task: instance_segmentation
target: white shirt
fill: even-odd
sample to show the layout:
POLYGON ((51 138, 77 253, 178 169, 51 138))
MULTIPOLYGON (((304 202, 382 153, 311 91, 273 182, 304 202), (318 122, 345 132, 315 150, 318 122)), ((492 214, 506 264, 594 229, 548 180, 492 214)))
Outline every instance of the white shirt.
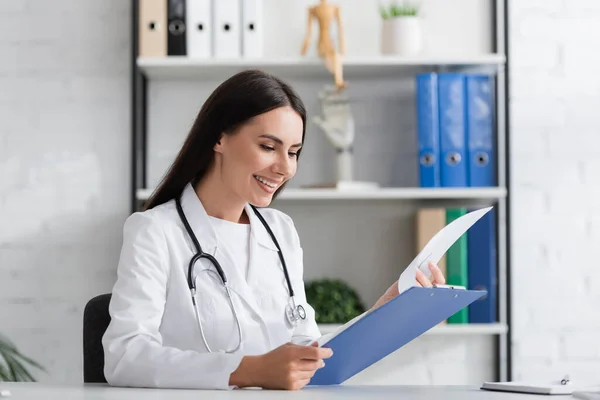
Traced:
POLYGON ((214 217, 208 216, 216 233, 217 239, 232 256, 233 265, 241 271, 245 279, 247 279, 248 273, 250 234, 250 224, 245 224, 237 223, 214 217))
MULTIPOLYGON (((147 211, 133 213, 124 224, 123 243, 109 310, 111 322, 103 338, 105 361, 104 373, 109 384, 119 386, 184 388, 228 389, 229 376, 238 366, 244 355, 264 354, 285 343, 308 344, 320 338, 321 334, 315 321, 314 309, 306 302, 303 277, 303 254, 297 232, 290 217, 277 210, 265 208, 259 211, 274 233, 282 249, 297 302, 306 309, 306 319, 296 327, 288 323, 285 314, 289 293, 276 246, 249 204, 245 209, 250 221, 247 262, 235 251, 233 241, 224 238, 224 229, 214 227, 192 186, 188 184, 181 195, 182 208, 204 252, 214 256, 225 273, 242 331, 241 349, 232 354, 215 351, 219 349, 235 349, 239 339, 236 322, 223 285, 214 267, 204 258, 195 264, 192 280, 197 288, 196 299, 205 337, 213 353, 208 352, 201 336, 188 283, 188 265, 197 251, 179 216, 173 200, 147 211), (245 275, 242 264, 248 264, 245 275)), ((245 241, 241 233, 237 240, 245 241)))

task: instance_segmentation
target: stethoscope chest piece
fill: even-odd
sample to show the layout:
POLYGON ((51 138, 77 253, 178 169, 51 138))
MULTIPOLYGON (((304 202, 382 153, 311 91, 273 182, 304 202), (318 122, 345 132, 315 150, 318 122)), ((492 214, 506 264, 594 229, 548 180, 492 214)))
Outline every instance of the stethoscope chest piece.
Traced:
POLYGON ((286 316, 289 323, 293 326, 298 326, 300 320, 304 320, 306 317, 306 313, 304 308, 301 304, 296 306, 295 299, 291 298, 286 307, 286 316))

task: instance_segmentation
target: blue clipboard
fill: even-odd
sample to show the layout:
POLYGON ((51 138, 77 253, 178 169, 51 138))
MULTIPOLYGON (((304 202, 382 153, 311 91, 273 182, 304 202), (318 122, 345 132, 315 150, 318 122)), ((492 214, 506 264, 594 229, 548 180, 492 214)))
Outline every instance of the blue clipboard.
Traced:
POLYGON ((431 288, 411 287, 387 303, 366 315, 324 345, 333 350, 333 355, 325 361, 325 367, 317 370, 308 385, 333 385, 341 383, 403 346, 486 294, 486 290, 471 290, 437 287, 431 288))

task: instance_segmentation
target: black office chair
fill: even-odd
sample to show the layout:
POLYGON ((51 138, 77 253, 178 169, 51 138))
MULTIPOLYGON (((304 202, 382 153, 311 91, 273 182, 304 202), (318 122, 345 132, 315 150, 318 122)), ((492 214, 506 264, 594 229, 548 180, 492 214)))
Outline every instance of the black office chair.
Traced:
POLYGON ((107 383, 104 374, 104 353, 102 343, 102 338, 111 320, 108 310, 111 297, 111 293, 99 295, 88 301, 84 310, 83 319, 83 367, 84 383, 107 383))

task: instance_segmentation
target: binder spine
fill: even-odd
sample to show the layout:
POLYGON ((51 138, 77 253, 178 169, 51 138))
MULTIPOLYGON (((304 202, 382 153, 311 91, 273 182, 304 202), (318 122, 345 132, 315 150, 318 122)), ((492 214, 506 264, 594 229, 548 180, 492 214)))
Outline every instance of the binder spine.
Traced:
POLYGON ((242 56, 246 58, 252 58, 261 57, 263 54, 263 26, 262 22, 263 4, 263 0, 242 0, 242 52, 242 56))
POLYGON ((215 58, 224 59, 241 58, 241 52, 242 40, 240 28, 242 19, 241 14, 241 4, 240 0, 215 0, 213 3, 213 10, 214 16, 213 23, 214 33, 213 37, 214 43, 213 47, 215 58))
POLYGON ((468 121, 467 125, 468 137, 468 166, 469 186, 474 186, 479 187, 496 185, 496 175, 495 170, 496 158, 494 152, 494 117, 493 94, 493 78, 488 75, 475 74, 467 76, 467 117, 468 121))
POLYGON ((139 12, 138 19, 138 41, 138 56, 143 57, 163 57, 167 55, 167 7, 164 0, 139 0, 138 7, 139 12))
POLYGON ((437 86, 437 74, 429 73, 431 74, 418 74, 416 78, 417 124, 418 158, 419 181, 420 187, 437 187, 441 186, 440 177, 439 127, 438 95, 437 86))
POLYGON ((474 323, 494 323, 497 319, 497 280, 496 221, 495 210, 491 210, 488 214, 484 215, 481 219, 474 224, 467 233, 468 237, 468 279, 469 289, 478 290, 487 290, 487 295, 472 303, 469 307, 469 322, 474 323))
POLYGON ((167 16, 168 20, 168 31, 167 35, 168 49, 168 56, 182 56, 186 55, 186 0, 166 0, 168 3, 168 12, 167 16))
MULTIPOLYGON (((468 274, 467 253, 468 249, 467 236, 466 232, 447 250, 447 284, 453 286, 459 286, 468 287, 468 274)), ((464 308, 448 318, 448 323, 464 324, 469 322, 468 317, 468 309, 464 308)), ((466 214, 466 208, 447 209, 447 225, 466 214)))
POLYGON ((186 7, 187 57, 201 59, 209 59, 212 55, 212 4, 212 0, 194 0, 187 2, 186 7))
POLYGON ((464 75, 455 73, 444 73, 438 75, 440 127, 441 179, 441 187, 468 187, 466 152, 466 106, 465 102, 466 88, 464 75))

